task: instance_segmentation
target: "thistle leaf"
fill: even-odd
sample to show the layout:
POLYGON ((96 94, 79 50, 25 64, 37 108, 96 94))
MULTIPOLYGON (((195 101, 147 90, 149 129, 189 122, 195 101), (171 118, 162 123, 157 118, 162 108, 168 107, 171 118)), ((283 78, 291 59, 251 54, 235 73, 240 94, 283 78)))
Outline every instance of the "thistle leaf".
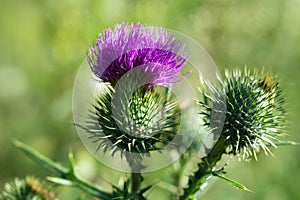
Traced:
POLYGON ((61 178, 55 177, 47 177, 47 181, 48 180, 54 183, 61 185, 70 186, 74 186, 73 182, 69 180, 61 178))
POLYGON ((30 147, 17 140, 13 140, 14 145, 20 149, 26 155, 34 161, 46 168, 60 177, 53 177, 47 178, 51 181, 59 184, 76 187, 85 192, 93 196, 98 197, 105 200, 111 199, 112 196, 111 193, 105 191, 95 186, 91 183, 90 182, 79 179, 74 173, 74 159, 72 154, 69 155, 69 165, 70 169, 67 168, 55 162, 44 156, 30 147))
POLYGON ((69 161, 70 173, 74 175, 74 169, 75 163, 74 156, 72 152, 69 152, 69 158, 68 156, 69 161))
POLYGON ((245 191, 252 192, 251 190, 250 190, 244 185, 240 183, 228 178, 224 176, 219 172, 213 172, 212 175, 221 179, 227 182, 237 188, 245 191))
POLYGON ((29 146, 19 141, 14 139, 12 142, 13 142, 13 144, 27 156, 36 162, 49 170, 59 176, 63 176, 69 173, 69 170, 61 165, 55 162, 44 156, 38 152, 33 149, 29 146))
POLYGON ((299 145, 300 143, 292 141, 281 141, 277 142, 274 142, 275 145, 278 146, 295 145, 299 145))

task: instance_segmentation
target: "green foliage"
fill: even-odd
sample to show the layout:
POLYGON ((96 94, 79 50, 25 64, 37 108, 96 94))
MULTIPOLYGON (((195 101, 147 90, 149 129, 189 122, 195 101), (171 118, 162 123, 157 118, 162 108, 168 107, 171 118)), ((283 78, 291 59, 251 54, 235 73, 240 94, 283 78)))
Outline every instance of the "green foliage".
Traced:
POLYGON ((121 189, 117 187, 114 186, 113 189, 113 199, 117 199, 132 200, 146 200, 148 199, 144 197, 144 193, 150 189, 152 187, 150 186, 142 189, 137 193, 130 193, 129 190, 128 186, 128 182, 125 182, 123 188, 124 189, 121 189))
POLYGON ((222 170, 221 172, 217 171, 216 171, 212 173, 212 175, 217 177, 227 182, 237 188, 245 191, 251 192, 246 186, 238 182, 228 178, 224 176, 222 170))
MULTIPOLYGON (((14 144, 26 155, 33 160, 46 168, 56 175, 56 177, 48 177, 47 179, 52 182, 57 184, 71 187, 75 187, 86 193, 99 199, 108 200, 112 199, 141 200, 145 200, 144 193, 148 191, 152 186, 145 187, 134 193, 130 192, 128 185, 129 180, 125 182, 122 189, 116 186, 112 185, 112 192, 107 192, 91 183, 87 181, 83 180, 76 175, 75 170, 75 161, 72 153, 69 154, 69 168, 64 167, 57 163, 47 158, 36 151, 30 147, 18 141, 14 141, 14 144)), ((28 177, 25 181, 17 179, 15 180, 14 184, 6 184, 4 189, 0 197, 1 200, 16 200, 54 200, 54 196, 49 189, 44 189, 38 180, 28 177)))
POLYGON ((112 197, 110 193, 106 192, 90 183, 86 181, 82 180, 75 174, 74 167, 74 159, 72 154, 69 155, 69 168, 61 166, 61 165, 55 162, 44 156, 30 147, 18 141, 14 141, 14 144, 26 155, 33 160, 49 170, 56 175, 58 176, 56 177, 50 177, 49 180, 55 183, 62 185, 64 185, 78 188, 86 193, 99 198, 105 200, 111 199, 112 197))

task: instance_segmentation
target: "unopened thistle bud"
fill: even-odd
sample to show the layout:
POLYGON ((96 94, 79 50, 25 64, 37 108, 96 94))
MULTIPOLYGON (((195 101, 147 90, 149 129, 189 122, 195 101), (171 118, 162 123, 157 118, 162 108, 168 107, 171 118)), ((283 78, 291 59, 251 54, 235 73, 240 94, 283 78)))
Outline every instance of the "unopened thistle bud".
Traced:
MULTIPOLYGON (((268 147, 271 146, 276 147, 276 143, 280 141, 280 138, 283 134, 283 129, 285 122, 285 118, 284 101, 281 88, 275 77, 269 74, 252 72, 247 69, 243 72, 236 70, 232 72, 226 71, 226 78, 224 82, 224 86, 226 97, 226 116, 223 129, 220 137, 225 139, 225 143, 227 146, 225 153, 240 154, 245 158, 252 155, 256 158, 256 154, 260 149, 264 150, 266 154, 271 153, 268 147)), ((209 122, 211 109, 209 107, 204 113, 209 124, 209 122)), ((207 107, 209 106, 202 103, 201 104, 207 107)))
POLYGON ((153 150, 158 150, 169 143, 176 134, 180 121, 180 111, 178 103, 173 97, 169 95, 169 91, 164 88, 154 88, 145 91, 139 88, 133 94, 129 99, 125 99, 124 105, 119 105, 123 103, 118 101, 118 111, 115 115, 111 109, 115 107, 113 98, 114 89, 109 85, 105 85, 103 91, 98 96, 95 106, 96 111, 89 121, 89 126, 87 130, 91 135, 90 137, 99 144, 98 147, 104 151, 111 150, 112 154, 120 150, 122 154, 127 152, 142 153, 148 153, 153 150))
POLYGON ((50 200, 54 200, 56 199, 53 193, 51 192, 49 187, 43 183, 41 183, 38 179, 31 177, 27 177, 24 179, 20 179, 16 178, 13 182, 9 183, 6 183, 3 190, 0 195, 0 200, 50 200))
POLYGON ((210 97, 205 90, 205 86, 203 90, 203 99, 200 103, 203 112, 201 113, 206 126, 211 128, 212 132, 220 127, 214 127, 215 124, 220 125, 220 120, 217 116, 212 117, 213 112, 222 114, 226 114, 224 120, 222 129, 215 145, 209 150, 207 155, 201 159, 203 161, 198 164, 198 168, 194 175, 189 177, 188 184, 183 193, 180 199, 185 200, 194 199, 194 195, 206 181, 207 177, 212 176, 221 177, 240 189, 248 190, 246 187, 227 178, 220 174, 224 173, 223 169, 217 170, 215 167, 224 154, 242 155, 244 159, 252 155, 257 159, 256 154, 261 148, 266 153, 270 153, 269 146, 276 147, 276 142, 281 142, 279 138, 283 135, 283 129, 285 122, 285 117, 284 102, 281 89, 276 79, 269 74, 253 72, 245 69, 244 73, 238 70, 232 72, 226 71, 225 80, 220 83, 224 86, 222 92, 207 83, 208 88, 215 93, 215 98, 210 97), (221 101, 225 101, 227 107, 225 111, 221 110, 217 110, 211 106, 221 101), (225 98, 219 98, 225 93, 225 98))

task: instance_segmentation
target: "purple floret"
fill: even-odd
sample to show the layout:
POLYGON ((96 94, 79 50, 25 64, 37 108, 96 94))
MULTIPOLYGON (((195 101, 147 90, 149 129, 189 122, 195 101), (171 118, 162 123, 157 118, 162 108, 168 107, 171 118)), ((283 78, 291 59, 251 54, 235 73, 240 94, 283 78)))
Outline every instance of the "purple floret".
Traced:
POLYGON ((88 62, 94 74, 104 82, 109 82, 114 86, 123 74, 138 66, 143 66, 151 78, 151 85, 167 85, 177 81, 177 74, 185 63, 186 61, 186 57, 182 51, 183 49, 183 45, 162 28, 154 28, 146 27, 138 23, 128 24, 125 23, 116 25, 114 29, 107 29, 98 37, 94 46, 88 51, 88 62))

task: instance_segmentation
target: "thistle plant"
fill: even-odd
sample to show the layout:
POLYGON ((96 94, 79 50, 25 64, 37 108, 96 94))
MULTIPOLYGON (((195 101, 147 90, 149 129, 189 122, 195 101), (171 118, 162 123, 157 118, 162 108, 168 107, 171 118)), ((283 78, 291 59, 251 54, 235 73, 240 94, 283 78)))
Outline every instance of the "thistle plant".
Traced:
POLYGON ((162 29, 147 29, 141 24, 122 24, 116 26, 113 31, 109 29, 99 36, 94 46, 88 51, 88 59, 91 69, 101 82, 107 83, 104 90, 97 97, 95 106, 96 112, 91 114, 90 125, 86 130, 94 141, 99 143, 98 148, 105 152, 109 150, 113 157, 116 151, 121 151, 121 156, 125 155, 132 170, 132 192, 135 193, 139 191, 139 183, 141 179, 140 171, 142 167, 141 160, 143 156, 149 156, 151 151, 158 150, 163 146, 168 144, 176 134, 179 121, 178 116, 178 106, 172 97, 169 89, 163 88, 158 89, 158 85, 166 86, 177 81, 177 74, 186 61, 182 52, 182 44, 162 29), (132 157, 132 153, 137 153, 133 156, 132 157), (120 77, 128 77, 123 79, 120 77))
MULTIPOLYGON (((185 144, 185 137, 190 138, 191 134, 188 130, 181 137, 177 137, 183 118, 182 112, 183 108, 172 90, 185 77, 180 74, 189 61, 189 56, 182 41, 178 40, 163 28, 150 28, 138 23, 127 24, 123 23, 105 31, 97 38, 95 43, 87 52, 87 59, 91 74, 91 79, 102 87, 96 90, 90 105, 88 114, 85 118, 83 123, 75 123, 90 143, 96 146, 96 153, 101 152, 108 156, 126 160, 130 169, 131 176, 125 181, 122 187, 112 185, 112 191, 107 191, 103 188, 81 178, 76 174, 74 156, 70 154, 68 167, 60 165, 37 152, 21 142, 14 141, 15 145, 29 157, 55 174, 47 179, 57 184, 75 187, 99 199, 147 199, 146 193, 152 186, 142 186, 144 165, 143 160, 150 157, 156 152, 163 154, 163 150, 167 147, 172 146, 175 152, 180 148, 180 144, 185 144)), ((200 119, 196 126, 214 136, 212 148, 206 148, 207 154, 203 157, 193 154, 188 155, 198 156, 197 170, 191 174, 185 187, 179 184, 174 186, 179 192, 175 192, 176 199, 195 199, 196 194, 204 183, 212 176, 218 177, 241 189, 248 190, 245 186, 224 176, 224 167, 218 168, 218 164, 223 155, 231 155, 243 160, 253 157, 257 160, 257 153, 262 150, 267 154, 272 154, 269 147, 275 147, 279 144, 293 144, 289 142, 282 142, 282 136, 284 135, 285 117, 284 101, 281 88, 276 78, 269 73, 255 71, 251 71, 246 68, 243 72, 239 70, 226 71, 224 80, 220 80, 221 88, 215 86, 208 81, 199 86, 202 98, 197 99, 197 115, 189 117, 200 119), (227 105, 225 110, 220 109, 217 104, 227 105), (220 134, 215 134, 216 130, 221 130, 220 134)), ((1 197, 5 198, 18 199, 17 195, 23 193, 23 189, 17 189, 7 186, 1 197)), ((18 181, 18 187, 24 188, 27 183, 18 181)), ((196 137, 194 142, 205 146, 202 141, 197 140, 202 137, 196 137)), ((191 162, 183 156, 186 163, 191 162)), ((31 193, 37 192, 31 187, 31 193)), ((42 196, 40 199, 51 199, 42 196)))

